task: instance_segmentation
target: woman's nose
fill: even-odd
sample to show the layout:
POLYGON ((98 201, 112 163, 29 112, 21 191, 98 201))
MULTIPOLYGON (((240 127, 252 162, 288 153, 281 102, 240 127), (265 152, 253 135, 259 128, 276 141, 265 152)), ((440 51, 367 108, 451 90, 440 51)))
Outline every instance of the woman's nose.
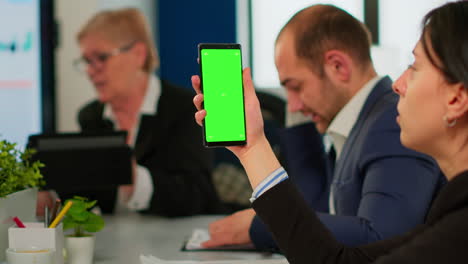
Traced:
POLYGON ((406 92, 406 85, 407 87, 406 80, 407 76, 409 72, 409 71, 407 68, 402 74, 392 85, 393 91, 399 95, 404 95, 406 92))

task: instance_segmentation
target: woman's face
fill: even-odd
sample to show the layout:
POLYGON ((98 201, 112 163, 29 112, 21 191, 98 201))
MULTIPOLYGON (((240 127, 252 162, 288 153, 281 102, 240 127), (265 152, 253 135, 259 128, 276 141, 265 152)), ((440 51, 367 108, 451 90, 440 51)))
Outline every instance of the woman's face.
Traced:
POLYGON ((97 92, 100 101, 106 103, 127 96, 131 91, 133 77, 140 72, 141 67, 137 64, 133 55, 131 43, 125 43, 121 45, 112 42, 98 35, 89 34, 81 39, 79 43, 83 59, 88 62, 85 70, 90 80, 93 84, 97 92))
POLYGON ((446 128, 443 118, 446 112, 445 95, 445 87, 447 84, 442 74, 430 61, 425 53, 421 42, 418 42, 413 52, 415 60, 393 85, 394 91, 400 95, 398 106, 398 114, 397 121, 401 128, 400 138, 403 145, 407 147, 433 156, 439 148, 441 135, 442 137, 446 128))

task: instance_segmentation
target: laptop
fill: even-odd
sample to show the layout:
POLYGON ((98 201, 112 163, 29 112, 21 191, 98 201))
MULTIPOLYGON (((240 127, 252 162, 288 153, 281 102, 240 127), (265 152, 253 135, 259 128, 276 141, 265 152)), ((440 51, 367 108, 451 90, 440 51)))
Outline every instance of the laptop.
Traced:
MULTIPOLYGON (((132 184, 132 152, 130 148, 126 143, 127 132, 123 131, 111 131, 102 133, 72 133, 38 134, 29 136, 27 147, 37 149, 32 160, 40 160, 45 166, 40 169, 46 183, 45 189, 54 189, 61 197, 65 199, 74 195, 95 196, 90 194, 98 193, 101 190, 115 189, 119 185, 132 184)), ((91 199, 98 199, 98 197, 87 197, 91 199)), ((105 199, 114 199, 114 197, 105 197, 105 199)))

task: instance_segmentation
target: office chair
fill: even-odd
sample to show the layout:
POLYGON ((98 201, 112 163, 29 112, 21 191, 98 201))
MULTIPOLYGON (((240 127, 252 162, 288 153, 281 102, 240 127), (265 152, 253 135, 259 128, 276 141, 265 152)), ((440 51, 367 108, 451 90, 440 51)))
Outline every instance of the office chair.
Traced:
MULTIPOLYGON (((225 148, 216 148, 213 175, 213 182, 221 200, 235 209, 233 211, 245 208, 250 207, 250 203, 249 199, 253 192, 244 169, 235 155, 225 148)), ((286 101, 275 95, 261 91, 256 91, 259 100, 264 122, 264 128, 266 136, 270 143, 277 157, 282 161, 280 145, 280 130, 285 126, 285 111, 286 101)))

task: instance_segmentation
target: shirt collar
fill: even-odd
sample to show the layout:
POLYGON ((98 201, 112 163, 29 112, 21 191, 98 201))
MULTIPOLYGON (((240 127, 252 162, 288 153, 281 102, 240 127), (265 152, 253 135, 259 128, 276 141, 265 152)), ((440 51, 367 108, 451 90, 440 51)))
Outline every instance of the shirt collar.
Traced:
POLYGON ((366 100, 373 88, 382 77, 380 76, 376 76, 365 84, 351 99, 338 113, 332 121, 327 131, 327 132, 331 137, 333 141, 337 156, 339 157, 343 146, 351 131, 364 105, 366 100))
MULTIPOLYGON (((143 103, 140 109, 140 114, 148 114, 152 115, 156 114, 158 105, 159 98, 161 94, 161 85, 160 81, 158 77, 150 74, 148 82, 148 88, 145 95, 143 103)), ((103 117, 111 120, 115 122, 115 118, 112 112, 111 108, 109 104, 105 104, 104 108, 103 117)))
POLYGON ((140 112, 142 114, 156 114, 159 98, 161 94, 161 84, 159 78, 153 75, 150 75, 148 89, 142 106, 140 112))

